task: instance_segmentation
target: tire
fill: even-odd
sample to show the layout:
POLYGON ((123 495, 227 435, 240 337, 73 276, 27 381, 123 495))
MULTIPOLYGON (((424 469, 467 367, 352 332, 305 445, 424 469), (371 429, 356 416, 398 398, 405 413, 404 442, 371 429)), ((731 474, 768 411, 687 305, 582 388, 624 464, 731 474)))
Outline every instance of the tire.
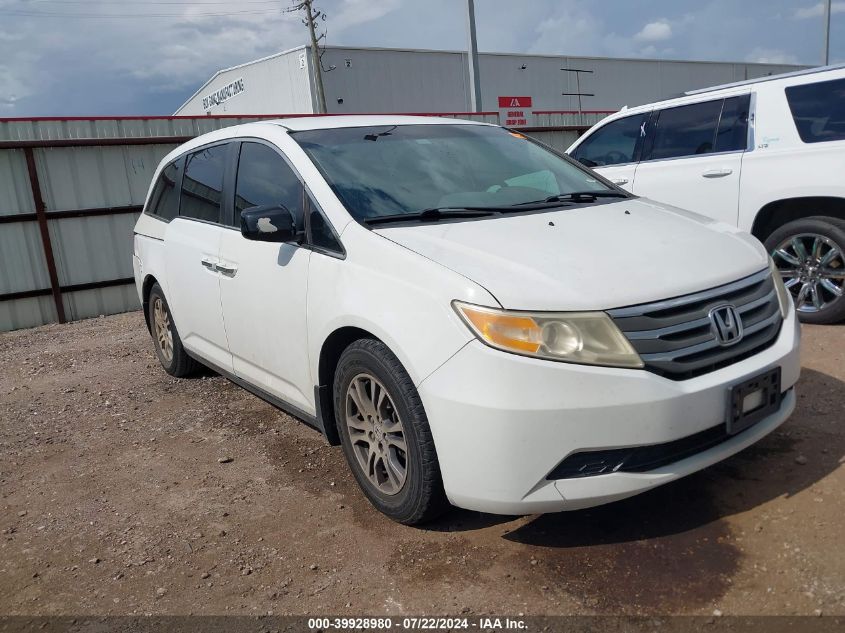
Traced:
POLYGON ((148 317, 156 354, 162 366, 168 374, 177 377, 187 377, 197 372, 201 365, 187 354, 182 344, 163 291, 156 282, 151 289, 148 304, 148 317), (157 315, 158 310, 162 311, 157 315))
POLYGON ((393 520, 406 525, 415 525, 434 519, 449 507, 443 488, 438 460, 428 421, 418 393, 407 373, 397 358, 382 342, 372 339, 361 339, 350 344, 340 357, 333 384, 335 418, 345 458, 358 484, 373 506, 393 520), (347 417, 353 420, 356 427, 350 427, 347 417))
POLYGON ((818 216, 792 221, 780 227, 767 237, 764 244, 780 270, 795 302, 799 318, 802 322, 814 324, 831 324, 845 320, 845 279, 841 276, 845 271, 845 221, 837 218, 818 216))

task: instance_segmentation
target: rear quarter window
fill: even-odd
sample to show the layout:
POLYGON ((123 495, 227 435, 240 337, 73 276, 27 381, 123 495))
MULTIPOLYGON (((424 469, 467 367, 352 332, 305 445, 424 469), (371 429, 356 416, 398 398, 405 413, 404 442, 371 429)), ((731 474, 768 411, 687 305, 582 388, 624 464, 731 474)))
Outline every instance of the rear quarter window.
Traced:
POLYGON ((162 171, 156 183, 145 212, 168 221, 172 219, 178 215, 179 196, 177 189, 179 182, 180 170, 178 161, 167 165, 162 171))
POLYGON ((797 130, 802 141, 806 143, 818 143, 845 139, 845 78, 788 87, 784 90, 797 130))

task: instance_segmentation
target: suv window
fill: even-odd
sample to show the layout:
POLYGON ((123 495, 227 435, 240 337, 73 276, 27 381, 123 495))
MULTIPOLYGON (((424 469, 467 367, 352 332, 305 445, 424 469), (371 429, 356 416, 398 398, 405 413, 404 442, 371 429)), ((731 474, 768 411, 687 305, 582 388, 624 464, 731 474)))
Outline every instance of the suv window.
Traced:
POLYGON ((645 134, 645 125, 648 114, 644 113, 616 120, 598 129, 575 150, 573 157, 589 167, 605 166, 632 162, 636 160, 635 153, 638 142, 645 134))
POLYGON ((228 144, 222 144, 209 147, 188 155, 186 164, 181 193, 180 216, 198 219, 216 223, 220 221, 223 182, 228 144))
POLYGON ((722 107, 723 100, 712 101, 665 109, 658 112, 651 149, 647 158, 650 160, 699 155, 713 152, 717 126, 722 107))
POLYGON ((787 87, 786 96, 798 133, 804 143, 816 143, 845 139, 845 78, 809 84, 787 87))
POLYGON ((283 205, 294 214, 298 226, 303 226, 303 187, 298 177, 279 153, 266 145, 252 142, 244 142, 241 146, 236 184, 234 224, 239 227, 241 212, 252 207, 271 205, 283 205))
POLYGON ((739 151, 747 149, 748 143, 748 122, 750 102, 750 95, 744 95, 725 99, 722 108, 715 144, 714 152, 739 151))
POLYGON ((170 163, 163 169, 153 190, 146 212, 169 221, 178 215, 178 196, 176 190, 179 174, 179 167, 177 163, 170 163))

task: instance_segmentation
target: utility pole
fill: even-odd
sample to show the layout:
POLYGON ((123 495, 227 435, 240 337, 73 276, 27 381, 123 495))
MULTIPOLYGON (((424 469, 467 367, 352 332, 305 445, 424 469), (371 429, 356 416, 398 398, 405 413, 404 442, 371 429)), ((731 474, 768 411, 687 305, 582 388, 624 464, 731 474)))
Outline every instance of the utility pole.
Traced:
POLYGON ((823 57, 825 66, 829 65, 830 61, 830 34, 831 12, 831 8, 832 0, 824 0, 824 40, 823 38, 824 46, 823 57))
POLYGON ((482 112, 482 102, 479 71, 478 68, 478 56, 475 17, 474 4, 474 0, 467 0, 468 32, 468 64, 470 87, 470 92, 471 110, 474 112, 482 112))
POLYGON ((325 19, 325 14, 320 10, 315 10, 313 6, 314 0, 294 0, 294 4, 284 11, 287 12, 294 12, 305 11, 305 17, 302 21, 308 27, 310 36, 312 65, 314 72, 318 114, 325 114, 327 111, 326 102, 322 74, 323 71, 319 43, 325 36, 325 32, 317 36, 315 22, 320 18, 325 19))

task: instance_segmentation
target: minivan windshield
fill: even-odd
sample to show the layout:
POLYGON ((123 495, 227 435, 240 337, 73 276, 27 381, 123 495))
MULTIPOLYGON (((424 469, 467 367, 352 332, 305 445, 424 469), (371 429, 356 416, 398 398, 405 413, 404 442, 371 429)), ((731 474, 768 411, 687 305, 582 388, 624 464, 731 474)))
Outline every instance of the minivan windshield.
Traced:
POLYGON ((295 132, 291 134, 320 170, 353 217, 361 221, 401 214, 415 214, 436 209, 487 209, 525 211, 532 202, 542 205, 549 199, 577 193, 579 197, 569 197, 569 203, 595 202, 604 195, 624 195, 608 187, 591 174, 516 132, 493 126, 464 124, 418 124, 324 129, 295 132))

